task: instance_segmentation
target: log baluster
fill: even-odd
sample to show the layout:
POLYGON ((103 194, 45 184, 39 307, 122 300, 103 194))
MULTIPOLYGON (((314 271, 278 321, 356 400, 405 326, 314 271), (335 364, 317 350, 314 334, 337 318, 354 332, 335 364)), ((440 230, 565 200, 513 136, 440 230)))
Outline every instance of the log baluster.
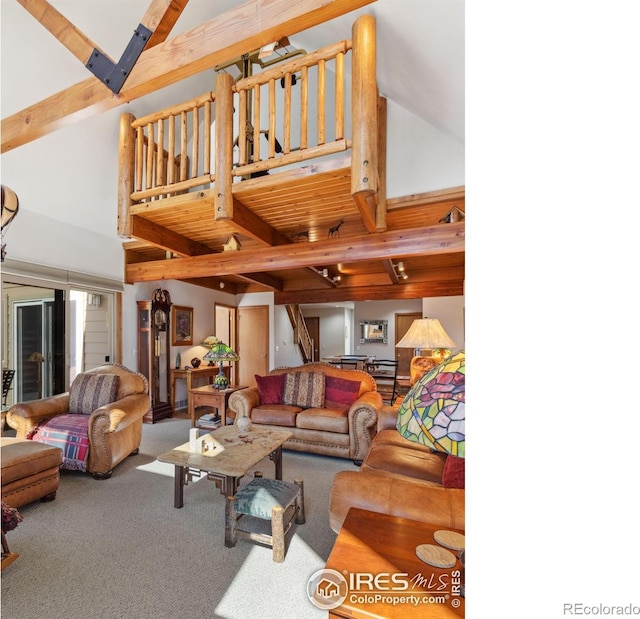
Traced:
POLYGON ((292 83, 291 73, 288 71, 284 77, 285 81, 284 113, 283 125, 283 153, 288 154, 291 149, 291 108, 292 88, 291 81, 292 83))
POLYGON ((303 150, 307 148, 308 120, 308 67, 304 66, 301 70, 300 111, 301 118, 300 119, 300 149, 303 150))
POLYGON ((239 164, 244 165, 248 163, 247 134, 247 91, 243 88, 238 92, 239 98, 239 103, 238 140, 239 164))
POLYGON ((154 133, 154 127, 153 123, 148 123, 147 128, 147 142, 146 146, 147 150, 146 155, 146 183, 145 188, 148 189, 153 187, 154 175, 153 177, 154 167, 154 146, 155 142, 154 133))
POLYGON ((324 59, 321 59, 318 64, 318 71, 317 114, 317 121, 318 125, 317 130, 317 144, 320 145, 324 144, 326 139, 325 130, 325 111, 326 69, 326 63, 324 59))
POLYGON ((253 117, 253 162, 260 160, 260 107, 260 87, 257 83, 253 88, 253 100, 254 104, 253 117))
POLYGON ((344 139, 344 54, 340 52, 336 56, 335 79, 335 140, 339 140, 344 139))
POLYGON ((275 156, 275 146, 276 124, 276 108, 275 85, 275 79, 271 78, 269 81, 269 128, 268 151, 268 158, 272 160, 275 156))
POLYGON ((192 150, 191 171, 190 178, 195 178, 198 176, 199 156, 200 130, 199 108, 196 105, 192 110, 192 131, 193 135, 192 140, 192 150))
POLYGON ((187 144, 188 146, 188 130, 187 115, 186 111, 181 111, 181 130, 180 161, 180 171, 179 180, 183 181, 187 179, 188 167, 187 144))

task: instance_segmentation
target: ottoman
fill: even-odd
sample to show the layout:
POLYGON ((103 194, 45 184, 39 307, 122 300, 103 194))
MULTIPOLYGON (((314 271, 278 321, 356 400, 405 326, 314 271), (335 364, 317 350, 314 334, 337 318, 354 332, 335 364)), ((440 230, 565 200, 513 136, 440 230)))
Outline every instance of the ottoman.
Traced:
POLYGON ((56 447, 52 447, 32 441, 10 437, 1 437, 1 470, 2 500, 11 506, 16 508, 36 500, 49 501, 55 499, 56 492, 59 486, 60 473, 59 468, 62 462, 62 450, 56 447))

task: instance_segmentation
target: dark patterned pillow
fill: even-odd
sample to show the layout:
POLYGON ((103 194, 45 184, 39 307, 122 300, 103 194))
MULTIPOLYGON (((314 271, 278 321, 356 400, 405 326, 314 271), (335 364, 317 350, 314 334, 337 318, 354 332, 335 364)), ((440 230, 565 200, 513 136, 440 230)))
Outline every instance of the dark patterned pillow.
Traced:
POLYGON ((341 412, 348 411, 351 406, 357 399, 360 388, 360 381, 356 381, 330 376, 326 376, 325 383, 325 408, 341 411, 341 412))
POLYGON ((283 403, 304 408, 319 408, 324 406, 325 392, 325 375, 321 372, 295 372, 286 374, 283 403))
POLYGON ((285 374, 278 374, 265 376, 254 375, 259 393, 260 397, 260 404, 279 404, 283 403, 283 393, 285 385, 285 374))
POLYGON ((119 387, 119 376, 115 374, 92 374, 84 373, 78 375, 74 380, 70 389, 69 414, 85 414, 90 415, 98 408, 116 400, 119 387))

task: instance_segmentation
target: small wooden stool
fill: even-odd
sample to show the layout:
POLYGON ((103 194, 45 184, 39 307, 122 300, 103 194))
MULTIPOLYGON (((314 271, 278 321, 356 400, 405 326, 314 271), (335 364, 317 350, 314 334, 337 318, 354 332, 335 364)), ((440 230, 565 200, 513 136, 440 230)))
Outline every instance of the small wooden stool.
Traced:
POLYGON ((283 562, 285 557, 285 536, 294 521, 298 524, 305 524, 303 479, 295 479, 293 484, 279 480, 263 478, 261 473, 256 472, 255 478, 233 496, 227 497, 225 511, 225 546, 234 548, 238 536, 272 546, 273 562, 283 562), (271 521, 271 535, 239 528, 238 523, 243 515, 271 521))

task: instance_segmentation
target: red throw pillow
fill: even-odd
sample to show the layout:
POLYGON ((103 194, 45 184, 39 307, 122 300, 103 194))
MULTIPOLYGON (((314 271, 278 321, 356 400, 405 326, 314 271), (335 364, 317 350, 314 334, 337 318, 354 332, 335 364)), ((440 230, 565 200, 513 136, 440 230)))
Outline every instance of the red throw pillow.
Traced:
POLYGON ((355 381, 326 375, 325 380, 325 408, 342 412, 347 411, 356 400, 360 389, 360 381, 355 381))
POLYGON ((444 466, 442 477, 442 483, 445 488, 456 488, 465 489, 465 459, 450 455, 447 455, 444 466))
POLYGON ((260 404, 281 404, 284 390, 286 374, 276 374, 278 375, 259 376, 254 374, 260 397, 260 404))

